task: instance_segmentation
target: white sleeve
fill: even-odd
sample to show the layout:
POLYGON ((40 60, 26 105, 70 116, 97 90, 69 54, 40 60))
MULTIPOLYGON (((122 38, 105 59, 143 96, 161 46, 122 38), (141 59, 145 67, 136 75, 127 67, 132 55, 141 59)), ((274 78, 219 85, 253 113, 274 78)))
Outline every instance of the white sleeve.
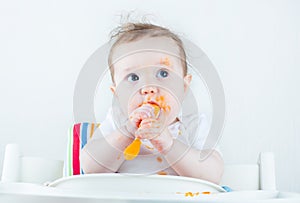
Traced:
POLYGON ((202 149, 208 135, 209 131, 210 128, 208 119, 206 115, 202 113, 201 115, 200 113, 197 119, 194 118, 192 123, 191 121, 187 127, 186 130, 189 136, 189 144, 193 147, 200 150, 202 149))
MULTIPOLYGON (((198 119, 191 119, 195 122, 190 122, 189 126, 187 126, 186 131, 188 132, 189 138, 189 144, 194 148, 199 150, 203 150, 204 145, 208 137, 211 125, 211 119, 206 114, 202 113, 198 115, 198 119)), ((218 140, 216 140, 216 144, 211 148, 217 151, 222 155, 222 154, 218 145, 218 140)))
POLYGON ((94 133, 96 134, 92 137, 95 139, 99 138, 104 136, 104 137, 110 134, 116 130, 116 129, 113 118, 112 117, 112 110, 111 107, 108 111, 108 112, 104 121, 100 122, 100 125, 98 130, 102 131, 100 132, 102 133, 94 133))

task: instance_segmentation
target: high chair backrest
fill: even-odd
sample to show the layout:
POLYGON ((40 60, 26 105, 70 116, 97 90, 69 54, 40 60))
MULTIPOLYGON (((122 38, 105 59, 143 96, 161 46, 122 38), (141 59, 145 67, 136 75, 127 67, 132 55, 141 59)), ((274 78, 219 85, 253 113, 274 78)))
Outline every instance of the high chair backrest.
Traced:
POLYGON ((70 127, 68 134, 67 155, 65 159, 64 170, 64 175, 66 176, 70 176, 74 175, 85 174, 84 173, 81 167, 80 162, 79 155, 80 157, 80 151, 94 134, 95 130, 100 126, 100 123, 89 123, 85 122, 83 123, 77 123, 70 127))

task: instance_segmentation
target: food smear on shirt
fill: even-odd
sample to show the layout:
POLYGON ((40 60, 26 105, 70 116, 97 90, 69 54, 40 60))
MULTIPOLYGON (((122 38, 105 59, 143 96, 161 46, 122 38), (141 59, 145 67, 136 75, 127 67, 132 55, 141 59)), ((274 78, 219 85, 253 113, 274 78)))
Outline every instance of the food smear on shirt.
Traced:
POLYGON ((157 172, 157 175, 168 175, 168 173, 164 171, 161 171, 157 172))
POLYGON ((127 146, 127 147, 124 151, 124 156, 125 160, 132 160, 139 154, 140 150, 141 143, 140 139, 136 138, 131 144, 127 146))
POLYGON ((157 157, 156 160, 161 163, 163 161, 161 157, 157 157))

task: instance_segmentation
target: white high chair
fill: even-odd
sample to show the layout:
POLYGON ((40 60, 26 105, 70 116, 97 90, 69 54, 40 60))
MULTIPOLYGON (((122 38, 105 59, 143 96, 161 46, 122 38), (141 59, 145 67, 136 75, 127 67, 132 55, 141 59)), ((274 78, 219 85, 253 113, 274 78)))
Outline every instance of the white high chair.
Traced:
MULTIPOLYGON (((63 161, 57 160, 51 160, 43 158, 22 156, 17 144, 10 144, 6 146, 1 182, 22 182, 43 184, 47 182, 50 182, 63 177, 63 161)), ((228 186, 234 190, 276 190, 275 175, 275 170, 273 153, 269 152, 260 153, 260 155, 257 164, 242 165, 240 164, 233 164, 229 165, 225 164, 223 177, 220 185, 224 185, 228 186)))

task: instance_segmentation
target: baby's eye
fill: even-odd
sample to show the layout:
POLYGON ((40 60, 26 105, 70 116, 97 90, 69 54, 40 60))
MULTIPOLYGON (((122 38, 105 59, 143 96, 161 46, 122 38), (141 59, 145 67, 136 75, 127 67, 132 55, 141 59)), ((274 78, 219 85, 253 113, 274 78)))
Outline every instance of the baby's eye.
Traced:
POLYGON ((130 75, 129 73, 127 80, 131 82, 133 82, 139 80, 139 76, 133 73, 131 73, 130 75))
POLYGON ((169 74, 167 70, 162 69, 158 71, 157 76, 157 77, 161 78, 165 78, 168 77, 168 73, 169 74))

